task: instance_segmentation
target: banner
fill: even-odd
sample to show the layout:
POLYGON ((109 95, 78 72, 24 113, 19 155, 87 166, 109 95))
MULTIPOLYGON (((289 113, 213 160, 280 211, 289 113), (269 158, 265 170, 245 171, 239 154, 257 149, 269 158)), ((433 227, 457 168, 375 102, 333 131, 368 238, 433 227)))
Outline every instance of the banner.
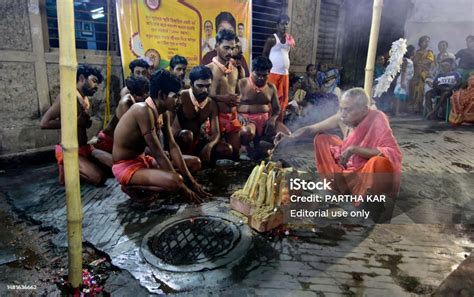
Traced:
POLYGON ((179 55, 186 57, 189 68, 199 65, 203 56, 214 48, 217 29, 228 28, 234 29, 240 39, 245 60, 250 61, 251 42, 251 0, 245 0, 116 0, 116 5, 122 62, 125 77, 130 74, 129 63, 137 58, 143 58, 153 63, 153 69, 167 67, 172 56, 179 55))

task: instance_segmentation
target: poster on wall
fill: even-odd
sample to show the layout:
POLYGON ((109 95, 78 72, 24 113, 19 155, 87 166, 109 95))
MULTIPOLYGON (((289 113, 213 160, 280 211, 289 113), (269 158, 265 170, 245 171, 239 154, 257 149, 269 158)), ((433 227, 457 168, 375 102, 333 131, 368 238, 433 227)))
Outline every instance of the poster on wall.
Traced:
POLYGON ((125 76, 130 74, 128 66, 131 61, 137 58, 143 58, 153 64, 154 69, 167 67, 172 56, 179 55, 186 57, 189 69, 200 64, 203 57, 215 48, 215 36, 218 30, 225 28, 234 30, 239 37, 243 54, 246 60, 250 61, 251 39, 251 0, 116 0, 117 13, 122 63, 125 76))

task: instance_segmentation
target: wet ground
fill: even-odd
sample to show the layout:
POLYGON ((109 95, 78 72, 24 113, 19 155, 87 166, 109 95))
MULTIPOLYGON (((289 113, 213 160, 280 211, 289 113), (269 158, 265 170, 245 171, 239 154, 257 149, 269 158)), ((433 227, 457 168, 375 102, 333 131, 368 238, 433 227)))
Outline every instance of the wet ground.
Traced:
MULTIPOLYGON (((168 219, 195 213, 229 213, 228 197, 244 183, 255 164, 245 163, 203 171, 198 176, 198 180, 206 184, 215 196, 215 200, 196 208, 169 201, 145 206, 133 203, 123 194, 113 179, 108 180, 105 187, 99 188, 82 185, 81 190, 84 215, 83 228, 84 239, 90 246, 108 256, 118 272, 108 276, 104 289, 114 296, 146 296, 150 293, 158 294, 169 293, 185 296, 217 295, 278 296, 405 296, 432 294, 471 253, 474 243, 472 194, 474 190, 473 175, 474 135, 472 126, 452 128, 443 123, 427 122, 412 118, 392 119, 392 126, 404 153, 404 171, 400 196, 395 205, 392 223, 367 226, 340 225, 334 222, 320 225, 293 226, 270 234, 252 233, 251 246, 232 262, 214 270, 197 273, 174 274, 161 271, 144 259, 141 249, 143 237, 157 225, 168 219), (191 283, 195 288, 186 287, 191 283)), ((14 213, 3 214, 12 230, 1 237, 2 258, 13 263, 0 265, 3 270, 0 295, 25 292, 8 290, 7 285, 15 282, 21 285, 37 284, 46 275, 56 274, 64 267, 51 268, 53 257, 65 257, 66 233, 64 188, 58 186, 55 164, 3 172, 0 176, 1 197, 7 211, 11 208, 14 213), (34 250, 33 263, 23 263, 19 270, 34 272, 28 276, 13 273, 15 262, 12 257, 26 257, 28 248, 34 250), (9 245, 11 237, 19 235, 18 224, 16 220, 21 220, 29 235, 19 238, 22 247, 9 245), (45 258, 41 265, 37 265, 37 258, 45 258), (43 238, 45 242, 37 241, 34 236, 43 238)), ((314 171, 311 143, 300 143, 288 149, 277 152, 275 156, 302 170, 314 171)), ((52 281, 47 281, 31 293, 39 296, 43 291, 56 293, 52 281)), ((463 271, 473 271, 459 268, 452 290, 461 290, 463 271)))

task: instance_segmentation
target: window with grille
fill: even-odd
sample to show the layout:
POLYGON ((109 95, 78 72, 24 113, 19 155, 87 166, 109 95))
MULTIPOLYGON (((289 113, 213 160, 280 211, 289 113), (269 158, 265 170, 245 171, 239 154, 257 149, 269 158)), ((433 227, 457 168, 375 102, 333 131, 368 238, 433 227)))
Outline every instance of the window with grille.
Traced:
POLYGON ((287 7, 288 5, 287 0, 252 0, 252 54, 254 58, 262 54, 264 45, 267 38, 276 32, 276 25, 279 18, 282 13, 287 13, 287 7))
MULTIPOLYGON (((104 0, 74 0, 75 32, 76 48, 80 49, 103 50, 107 50, 107 9, 109 9, 110 15, 110 51, 117 51, 117 32, 114 1, 104 0), (110 7, 107 6, 110 2, 110 7)), ((57 16, 56 0, 46 0, 47 22, 50 48, 59 48, 59 38, 57 16)))
POLYGON ((338 26, 340 10, 341 5, 338 1, 328 0, 322 0, 321 4, 318 41, 317 54, 316 60, 327 63, 335 63, 337 53, 338 31, 338 26))

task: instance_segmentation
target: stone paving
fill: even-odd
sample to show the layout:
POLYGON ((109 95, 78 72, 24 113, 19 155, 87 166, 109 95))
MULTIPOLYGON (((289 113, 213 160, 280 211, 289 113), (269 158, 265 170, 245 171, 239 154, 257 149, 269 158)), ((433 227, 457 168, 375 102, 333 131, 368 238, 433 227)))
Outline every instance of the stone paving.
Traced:
MULTIPOLYGON (((83 239, 111 256, 113 264, 127 271, 107 285, 114 296, 144 296, 148 294, 138 283, 147 288, 149 292, 158 294, 169 293, 185 296, 198 296, 211 294, 237 296, 406 296, 431 294, 470 253, 474 246, 473 215, 471 199, 474 185, 473 180, 474 133, 471 126, 454 128, 438 123, 407 118, 392 120, 392 126, 404 153, 404 170, 401 193, 395 207, 392 224, 365 226, 349 226, 334 224, 306 228, 295 226, 287 236, 271 237, 254 233, 251 247, 239 264, 230 271, 224 281, 216 282, 202 274, 193 291, 179 292, 169 285, 175 275, 168 279, 144 260, 140 253, 142 237, 152 228, 167 218, 193 210, 203 212, 228 212, 228 196, 242 185, 252 168, 252 164, 244 163, 234 167, 220 168, 200 173, 198 179, 206 182, 217 198, 197 208, 171 202, 157 203, 145 208, 131 203, 112 178, 108 180, 105 187, 97 188, 86 185, 81 186, 82 201, 84 214, 83 227, 83 239), (137 281, 127 277, 129 272, 137 281)), ((13 171, 0 174, 0 188, 16 212, 57 232, 54 242, 60 246, 66 246, 66 214, 64 189, 58 185, 55 164, 25 171, 13 171)), ((314 171, 311 144, 302 143, 281 154, 287 162, 303 170, 314 171)))

